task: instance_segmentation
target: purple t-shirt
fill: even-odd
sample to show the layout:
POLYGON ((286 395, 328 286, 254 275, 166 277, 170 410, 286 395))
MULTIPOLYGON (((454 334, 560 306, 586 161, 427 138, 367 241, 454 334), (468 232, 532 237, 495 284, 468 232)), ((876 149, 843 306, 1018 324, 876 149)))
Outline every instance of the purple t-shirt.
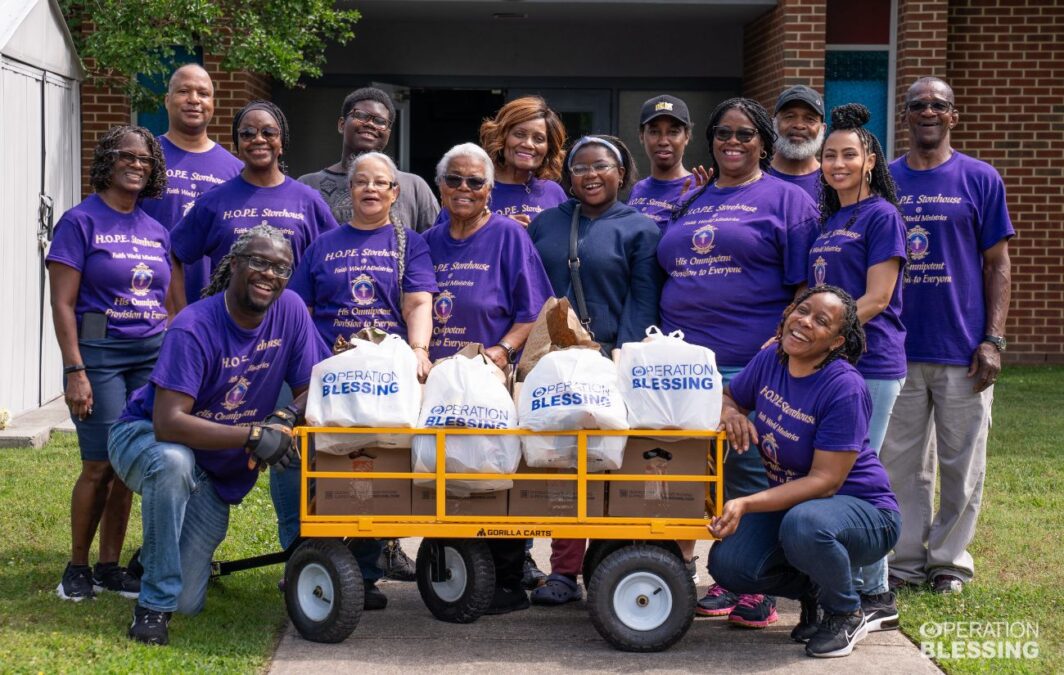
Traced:
POLYGON ((210 257, 212 272, 237 238, 256 225, 267 224, 281 230, 292 244, 294 263, 297 267, 304 252, 319 235, 338 226, 328 207, 317 191, 286 176, 280 185, 266 188, 254 186, 239 175, 200 197, 172 233, 174 256, 184 264, 195 261, 204 256, 210 257))
MULTIPOLYGON (((184 151, 164 136, 159 136, 158 140, 162 148, 167 168, 167 187, 162 199, 146 199, 141 201, 141 208, 171 231, 192 206, 196 199, 205 192, 238 175, 244 164, 220 145, 216 144, 208 151, 199 153, 184 151)), ((207 285, 210 262, 205 259, 184 266, 184 279, 188 303, 198 300, 201 289, 207 285)))
MULTIPOLYGON (((288 287, 295 292, 312 308, 315 325, 327 344, 332 345, 339 334, 348 337, 365 326, 375 326, 406 339, 406 325, 403 321, 396 261, 398 245, 394 227, 389 224, 371 231, 362 230, 346 225, 322 235, 307 250, 288 287)), ((431 256, 422 236, 407 227, 403 293, 438 291, 431 256)))
POLYGON ((669 223, 658 246, 658 260, 667 275, 661 298, 660 308, 663 331, 683 330, 687 341, 713 349, 719 366, 740 367, 748 363, 765 341, 774 335, 783 310, 793 299, 796 286, 806 281, 806 256, 816 233, 817 208, 801 189, 767 175, 747 186, 720 188, 711 183, 694 201, 683 216, 669 223))
MULTIPOLYGON (((238 426, 259 422, 272 412, 284 381, 294 389, 308 385, 313 365, 329 356, 329 352, 315 330, 302 299, 286 290, 267 311, 261 324, 254 330, 240 328, 229 315, 221 292, 190 305, 178 315, 169 328, 148 384, 134 391, 118 421, 152 420, 156 389, 160 387, 185 394, 194 399, 191 414, 217 423, 238 426)), ((221 501, 231 504, 239 503, 255 483, 258 473, 247 468, 248 456, 243 448, 206 451, 193 448, 197 463, 209 476, 221 501)))
POLYGON ((873 402, 863 379, 853 366, 841 359, 836 359, 823 368, 805 377, 792 377, 776 355, 776 344, 761 351, 727 386, 738 406, 755 412, 754 424, 759 437, 759 449, 770 485, 776 486, 808 475, 813 462, 814 450, 858 453, 855 463, 837 494, 860 498, 881 509, 899 510, 887 473, 868 443, 868 431, 873 402))
POLYGON ((497 344, 514 324, 534 321, 543 305, 552 294, 551 285, 537 251, 524 228, 509 217, 493 215, 486 224, 471 236, 461 240, 451 237, 448 222, 435 226, 423 235, 433 258, 439 291, 433 301, 434 326, 429 355, 434 360, 451 355, 470 343, 480 343, 487 347, 497 344))
MULTIPOLYGON (((840 287, 856 299, 865 294, 868 268, 896 257, 903 264, 905 260, 905 228, 898 209, 881 197, 873 196, 856 204, 843 207, 828 220, 809 252, 807 281, 810 286, 828 284, 840 287), (856 220, 847 229, 846 224, 857 210, 856 220)), ((893 293, 887 307, 864 325, 867 349, 857 364, 858 371, 868 379, 898 379, 906 377, 905 328, 901 321, 902 299, 902 272, 900 268, 893 293)))
POLYGON ((138 208, 127 214, 114 210, 97 194, 92 194, 61 217, 55 228, 54 238, 45 261, 61 263, 78 271, 82 274, 74 309, 79 330, 85 312, 99 312, 107 315, 108 338, 137 339, 155 335, 165 329, 167 314, 164 303, 171 276, 169 234, 163 226, 138 208))
MULTIPOLYGON (((493 213, 506 216, 525 215, 531 220, 543 211, 565 202, 568 198, 561 186, 554 181, 536 178, 525 184, 495 183, 487 205, 493 213)), ((442 209, 433 226, 449 222, 448 210, 442 209)))
POLYGON ((1006 205, 1004 182, 989 164, 955 151, 950 159, 933 169, 921 171, 908 168, 905 155, 891 163, 889 168, 898 188, 899 202, 907 229, 908 264, 905 269, 902 320, 908 331, 906 350, 909 361, 967 366, 985 334, 986 310, 982 270, 982 254, 1002 240, 1016 235, 1006 205))
POLYGON ((633 186, 628 199, 627 204, 654 220, 663 232, 675 209, 679 204, 685 183, 693 180, 692 175, 668 181, 664 181, 649 177, 639 181, 633 186))
POLYGON ((770 166, 767 173, 798 187, 808 193, 815 203, 819 203, 819 194, 821 182, 821 170, 817 170, 803 175, 793 175, 784 173, 770 166))

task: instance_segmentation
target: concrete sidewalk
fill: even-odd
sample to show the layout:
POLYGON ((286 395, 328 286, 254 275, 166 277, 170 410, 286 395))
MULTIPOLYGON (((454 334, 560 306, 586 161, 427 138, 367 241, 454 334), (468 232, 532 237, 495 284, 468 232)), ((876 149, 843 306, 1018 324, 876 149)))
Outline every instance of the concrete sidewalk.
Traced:
MULTIPOLYGON (((843 669, 863 675, 941 672, 899 631, 872 633, 845 659, 816 659, 805 656, 803 646, 789 640, 789 633, 799 618, 797 602, 781 601, 779 622, 765 630, 747 630, 730 627, 723 619, 697 619, 685 637, 668 651, 651 654, 633 654, 614 650, 595 632, 582 601, 555 608, 537 607, 501 616, 486 616, 467 626, 436 621, 424 606, 414 583, 383 582, 380 586, 390 599, 385 611, 364 613, 357 629, 343 644, 331 645, 306 642, 289 624, 277 650, 269 673, 278 675, 319 674, 323 672, 368 673, 482 673, 534 671, 538 673, 659 671, 821 673, 843 669)), ((549 571, 549 540, 537 540, 533 553, 542 570, 549 571)), ((709 542, 698 545, 701 581, 698 590, 703 595, 708 582, 704 567, 709 542)), ((403 540, 404 549, 414 557, 419 540, 403 540)))

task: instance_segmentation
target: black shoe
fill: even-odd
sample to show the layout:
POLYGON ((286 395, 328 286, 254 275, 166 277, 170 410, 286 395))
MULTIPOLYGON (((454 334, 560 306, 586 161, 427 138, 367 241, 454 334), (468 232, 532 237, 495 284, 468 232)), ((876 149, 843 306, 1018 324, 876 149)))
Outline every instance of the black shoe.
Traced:
POLYGON ((64 600, 79 602, 86 599, 94 599, 96 594, 93 587, 93 577, 92 572, 88 565, 74 565, 69 562, 64 571, 61 581, 56 590, 58 597, 64 600))
POLYGON ((895 630, 899 628, 899 616, 894 593, 888 591, 883 593, 874 595, 860 594, 862 610, 865 616, 868 632, 895 630))
POLYGON ((409 582, 416 581, 416 571, 414 562, 403 551, 397 539, 386 540, 378 564, 387 579, 398 581, 405 581, 409 582))
POLYGON ((854 613, 835 614, 825 613, 818 630, 809 641, 806 646, 806 652, 809 656, 825 658, 847 656, 852 652, 854 646, 868 634, 864 613, 859 610, 854 613))
POLYGON ((483 613, 487 615, 498 615, 528 609, 531 605, 527 594, 524 590, 500 587, 496 587, 493 599, 487 610, 483 613))
POLYGON ((547 575, 538 568, 530 553, 526 551, 523 567, 522 586, 525 590, 534 590, 545 583, 547 575))
POLYGON ((168 645, 168 624, 172 616, 172 612, 163 612, 152 610, 137 604, 134 609, 133 616, 133 621, 127 633, 130 638, 148 645, 168 645))
POLYGON ((933 592, 937 594, 958 594, 962 592, 964 587, 964 581, 958 577, 950 574, 941 574, 934 576, 931 582, 933 592))
POLYGON ((129 574, 125 568, 120 566, 116 563, 97 563, 93 570, 92 578, 94 591, 99 592, 108 591, 116 593, 126 598, 133 599, 138 598, 140 590, 140 581, 129 574))
POLYGON ((816 595, 812 594, 801 597, 800 601, 801 605, 800 618, 799 622, 791 632, 790 637, 797 642, 802 643, 807 643, 818 631, 821 620, 821 612, 816 595))
POLYGON ((385 609, 388 603, 387 597, 377 586, 375 581, 364 581, 364 605, 363 609, 366 611, 381 610, 385 609))
POLYGON ((888 589, 892 592, 897 592, 901 590, 917 590, 922 586, 920 584, 909 581, 893 575, 888 575, 888 589))

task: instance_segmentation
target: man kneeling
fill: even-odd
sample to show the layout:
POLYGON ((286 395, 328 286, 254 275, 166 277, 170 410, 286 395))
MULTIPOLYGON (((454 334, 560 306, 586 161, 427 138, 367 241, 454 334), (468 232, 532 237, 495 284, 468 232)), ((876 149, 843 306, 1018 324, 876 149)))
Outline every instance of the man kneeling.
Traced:
POLYGON ((170 326, 148 384, 134 392, 109 437, 109 459, 123 482, 142 496, 143 545, 140 556, 144 571, 129 637, 148 644, 167 644, 171 613, 197 614, 204 605, 213 553, 226 536, 230 505, 238 504, 252 488, 262 465, 286 467, 297 459, 290 430, 300 407, 268 415, 285 380, 301 402, 314 364, 330 355, 299 296, 284 290, 293 265, 292 248, 280 230, 260 224, 240 237, 219 265, 202 300, 187 307, 170 326))

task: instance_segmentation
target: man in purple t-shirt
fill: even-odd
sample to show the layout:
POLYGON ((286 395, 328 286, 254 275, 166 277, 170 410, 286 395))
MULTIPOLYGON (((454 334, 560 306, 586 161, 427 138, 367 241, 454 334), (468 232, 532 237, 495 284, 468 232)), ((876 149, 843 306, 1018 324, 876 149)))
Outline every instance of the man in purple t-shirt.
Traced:
POLYGON ((773 122, 777 137, 769 171, 772 175, 796 185, 806 191, 819 204, 820 168, 818 156, 825 137, 825 113, 823 100, 819 93, 805 85, 795 85, 783 91, 777 100, 773 122))
POLYGON ((109 435, 108 454, 115 471, 130 488, 142 495, 143 546, 140 558, 145 568, 129 637, 147 644, 167 644, 171 612, 194 614, 203 609, 213 553, 226 536, 230 506, 240 503, 256 482, 259 465, 286 467, 297 458, 290 431, 302 413, 313 365, 328 355, 300 298, 284 289, 292 271, 293 258, 290 244, 279 230, 259 225, 237 240, 224 262, 229 274, 216 280, 216 293, 187 307, 170 326, 148 384, 134 392, 109 435), (295 404, 271 414, 283 382, 289 383, 297 397, 295 404))
MULTIPOLYGON (((199 65, 193 63, 180 66, 171 77, 165 101, 168 118, 168 130, 158 138, 165 157, 167 170, 167 186, 162 199, 142 200, 140 207, 170 231, 189 210, 200 195, 240 173, 243 163, 227 150, 207 137, 207 129, 214 112, 213 83, 207 71, 199 65)), ((187 304, 196 301, 209 278, 209 259, 203 258, 197 263, 183 266, 184 284, 187 304)))
POLYGON ((952 149, 950 134, 959 119, 953 92, 947 83, 937 78, 920 78, 908 89, 904 114, 909 128, 910 150, 890 165, 906 227, 908 262, 905 268, 902 319, 906 332, 907 379, 896 402, 881 453, 902 510, 903 530, 889 562, 891 587, 930 583, 936 593, 958 593, 974 574, 973 559, 966 549, 974 536, 980 507, 994 381, 1000 372, 1011 280, 1008 239, 1015 235, 1006 206, 1003 180, 991 166, 952 149), (940 474, 940 502, 937 514, 933 512, 936 463, 940 474))

